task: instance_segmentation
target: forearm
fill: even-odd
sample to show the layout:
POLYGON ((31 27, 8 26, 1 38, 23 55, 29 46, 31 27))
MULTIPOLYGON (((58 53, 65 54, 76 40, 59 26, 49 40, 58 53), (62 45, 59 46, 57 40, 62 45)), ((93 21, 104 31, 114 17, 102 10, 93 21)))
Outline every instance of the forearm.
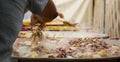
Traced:
POLYGON ((47 22, 51 21, 58 16, 58 13, 54 4, 52 0, 49 0, 44 10, 42 10, 44 11, 39 14, 33 14, 36 16, 41 20, 45 22, 47 22))

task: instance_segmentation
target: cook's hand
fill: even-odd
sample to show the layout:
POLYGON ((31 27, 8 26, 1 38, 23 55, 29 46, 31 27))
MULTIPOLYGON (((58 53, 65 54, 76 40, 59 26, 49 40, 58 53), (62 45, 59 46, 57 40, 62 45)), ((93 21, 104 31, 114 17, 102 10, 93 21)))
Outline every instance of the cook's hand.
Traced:
POLYGON ((34 27, 39 24, 40 24, 40 28, 43 29, 45 27, 45 23, 47 23, 38 15, 34 15, 34 13, 31 17, 31 26, 34 27))
POLYGON ((31 18, 31 25, 34 26, 39 23, 40 25, 41 23, 41 28, 43 28, 44 27, 46 22, 50 22, 59 15, 58 14, 58 13, 54 3, 52 0, 48 0, 48 2, 46 6, 43 11, 37 14, 33 14, 31 18))

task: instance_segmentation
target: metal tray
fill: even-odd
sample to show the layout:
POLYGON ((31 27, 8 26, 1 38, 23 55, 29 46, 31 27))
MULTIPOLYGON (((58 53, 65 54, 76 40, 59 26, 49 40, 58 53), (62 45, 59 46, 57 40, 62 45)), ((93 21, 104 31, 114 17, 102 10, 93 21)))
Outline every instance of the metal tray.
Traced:
POLYGON ((48 58, 29 58, 17 57, 13 57, 11 58, 19 61, 17 62, 120 62, 120 57, 113 57, 99 58, 85 58, 77 59, 73 59, 61 58, 63 59, 59 58, 54 58, 56 59, 48 58))
MULTIPOLYGON (((10 57, 14 60, 17 60, 14 62, 120 62, 120 57, 109 57, 95 58, 85 58, 75 59, 61 58, 53 58, 55 59, 49 58, 33 58, 19 57, 10 57)), ((120 40, 116 41, 109 41, 109 40, 106 42, 110 43, 114 44, 113 43, 119 46, 120 44, 120 40)))

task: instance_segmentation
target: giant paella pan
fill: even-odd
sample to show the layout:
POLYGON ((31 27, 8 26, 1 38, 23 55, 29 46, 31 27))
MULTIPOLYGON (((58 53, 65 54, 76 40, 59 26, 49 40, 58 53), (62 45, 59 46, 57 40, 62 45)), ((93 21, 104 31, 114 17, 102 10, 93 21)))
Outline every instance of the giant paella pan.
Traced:
POLYGON ((48 36, 48 33, 47 36, 46 36, 39 42, 38 43, 38 44, 33 47, 29 39, 30 38, 18 38, 15 43, 14 46, 12 57, 12 59, 15 59, 19 61, 20 62, 82 62, 80 61, 85 62, 120 62, 120 38, 109 38, 105 36, 106 37, 102 36, 101 37, 99 36, 95 36, 91 35, 93 36, 79 37, 75 37, 69 34, 68 37, 63 37, 57 36, 52 37, 48 36))

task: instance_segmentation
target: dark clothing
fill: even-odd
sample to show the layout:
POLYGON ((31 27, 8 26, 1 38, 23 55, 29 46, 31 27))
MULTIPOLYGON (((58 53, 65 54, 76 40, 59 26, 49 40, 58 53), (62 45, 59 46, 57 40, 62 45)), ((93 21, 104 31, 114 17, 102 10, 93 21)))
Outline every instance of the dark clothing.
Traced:
POLYGON ((17 37, 18 34, 21 29, 22 25, 22 21, 24 16, 24 11, 28 4, 28 6, 30 11, 36 14, 42 12, 40 11, 44 11, 43 10, 46 5, 48 1, 49 0, 0 0, 0 62, 8 62, 10 61, 9 58, 12 52, 12 47, 13 43, 17 37))

